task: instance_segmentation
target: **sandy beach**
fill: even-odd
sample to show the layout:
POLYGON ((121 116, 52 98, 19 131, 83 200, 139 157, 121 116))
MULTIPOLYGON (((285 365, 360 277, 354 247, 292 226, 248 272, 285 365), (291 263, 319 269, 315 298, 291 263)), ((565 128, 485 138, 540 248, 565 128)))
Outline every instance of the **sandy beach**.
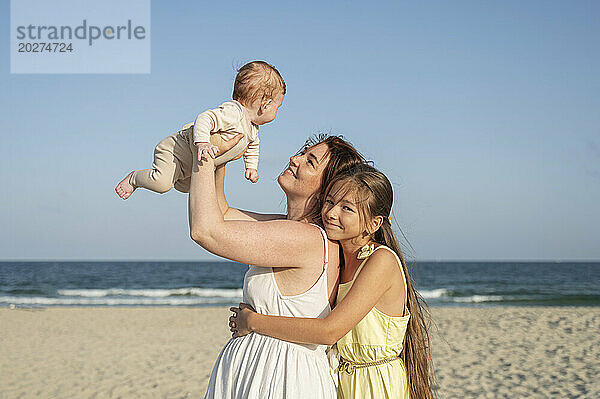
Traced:
MULTIPOLYGON (((230 335, 227 326, 228 308, 164 308, 90 308, 0 309, 0 398, 194 398, 203 397, 213 362, 230 335)), ((520 308, 516 307, 480 308, 445 308, 431 309, 438 328, 431 331, 434 363, 436 368, 438 398, 600 398, 600 308, 568 307, 520 308)))

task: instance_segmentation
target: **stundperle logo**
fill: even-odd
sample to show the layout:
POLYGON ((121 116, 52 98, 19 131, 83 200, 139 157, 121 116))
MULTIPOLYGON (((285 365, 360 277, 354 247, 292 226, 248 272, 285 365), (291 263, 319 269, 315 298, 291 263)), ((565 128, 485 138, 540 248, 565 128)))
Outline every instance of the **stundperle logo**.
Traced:
POLYGON ((126 24, 118 25, 108 25, 100 26, 88 24, 88 20, 84 19, 81 25, 74 26, 66 25, 57 26, 51 25, 46 25, 42 26, 38 25, 16 26, 16 38, 19 40, 35 40, 42 41, 71 40, 75 39, 82 40, 87 40, 88 45, 92 46, 95 40, 142 40, 146 39, 146 28, 141 25, 136 25, 129 19, 126 24))

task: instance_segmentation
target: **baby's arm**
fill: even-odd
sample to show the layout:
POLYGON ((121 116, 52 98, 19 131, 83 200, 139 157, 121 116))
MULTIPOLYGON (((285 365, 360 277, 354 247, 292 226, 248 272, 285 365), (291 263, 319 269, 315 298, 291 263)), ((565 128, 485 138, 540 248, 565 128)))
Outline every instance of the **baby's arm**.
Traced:
POLYGON ((258 181, 259 177, 257 170, 258 165, 259 153, 259 138, 257 137, 256 139, 250 142, 244 154, 244 159, 246 171, 245 174, 245 178, 255 183, 258 181))
POLYGON ((206 111, 198 115, 194 123, 193 140, 198 149, 198 159, 209 156, 214 159, 219 152, 218 148, 210 143, 210 135, 220 131, 228 132, 233 131, 241 131, 239 128, 243 117, 243 113, 239 106, 231 102, 227 102, 217 108, 206 111))

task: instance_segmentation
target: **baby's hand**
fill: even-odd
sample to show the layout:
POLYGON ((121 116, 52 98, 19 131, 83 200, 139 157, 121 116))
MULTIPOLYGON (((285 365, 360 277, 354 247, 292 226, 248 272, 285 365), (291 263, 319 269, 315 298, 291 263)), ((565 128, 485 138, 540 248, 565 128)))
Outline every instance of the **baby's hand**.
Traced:
POLYGON ((246 179, 251 181, 251 182, 255 183, 259 180, 259 176, 257 170, 252 168, 248 168, 245 172, 245 177, 246 179))
POLYGON ((199 142, 195 144, 198 150, 198 159, 199 161, 203 159, 208 161, 208 156, 209 156, 214 159, 215 159, 218 153, 219 153, 219 149, 218 147, 213 145, 209 142, 199 142))

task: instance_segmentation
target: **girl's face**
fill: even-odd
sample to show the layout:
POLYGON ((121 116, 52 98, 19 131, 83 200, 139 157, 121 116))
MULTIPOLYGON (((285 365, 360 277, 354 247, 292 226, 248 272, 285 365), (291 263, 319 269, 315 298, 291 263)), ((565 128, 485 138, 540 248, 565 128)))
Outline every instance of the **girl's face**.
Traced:
POLYGON ((302 154, 291 156, 288 168, 278 177, 278 182, 288 197, 291 195, 309 199, 320 188, 323 172, 328 162, 329 158, 328 148, 326 144, 322 143, 306 149, 302 154))
POLYGON ((331 188, 326 195, 321 215, 328 238, 332 240, 346 240, 364 236, 365 230, 364 224, 361 217, 358 199, 358 192, 355 188, 347 190, 343 181, 338 181, 331 188))

